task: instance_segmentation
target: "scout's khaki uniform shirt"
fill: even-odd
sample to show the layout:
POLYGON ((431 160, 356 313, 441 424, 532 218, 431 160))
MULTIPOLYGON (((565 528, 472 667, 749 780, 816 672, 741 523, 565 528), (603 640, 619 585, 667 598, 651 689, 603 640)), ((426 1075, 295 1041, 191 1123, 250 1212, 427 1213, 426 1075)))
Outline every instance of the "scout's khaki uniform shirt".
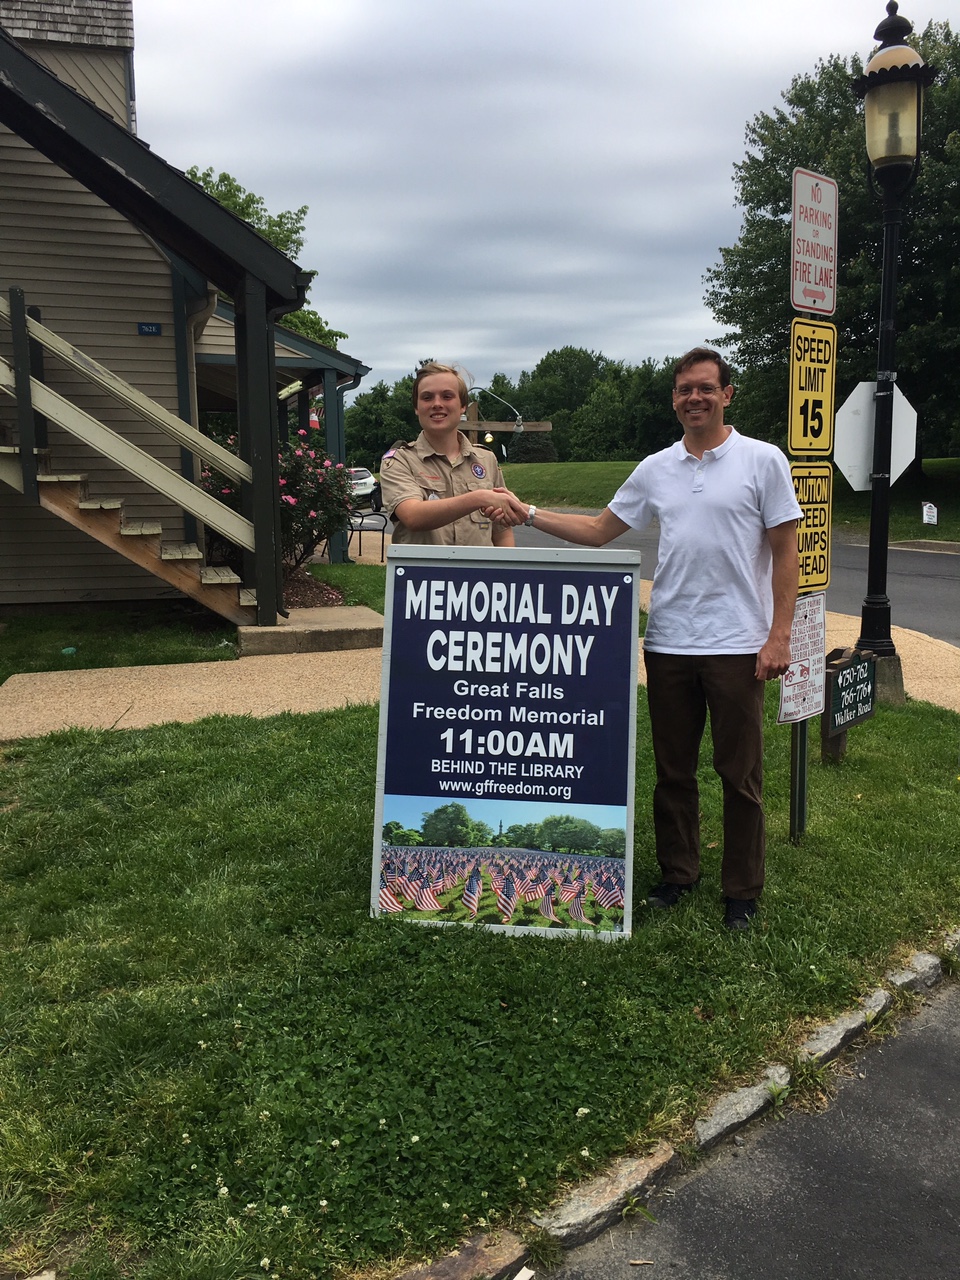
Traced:
POLYGON ((475 490, 505 486, 495 454, 488 450, 474 445, 459 431, 460 457, 452 464, 445 455, 435 453, 422 433, 415 441, 398 445, 383 457, 380 471, 383 505, 393 521, 392 542, 396 545, 449 545, 492 546, 493 523, 479 510, 435 530, 411 531, 394 516, 395 508, 406 499, 430 500, 457 496, 475 490))

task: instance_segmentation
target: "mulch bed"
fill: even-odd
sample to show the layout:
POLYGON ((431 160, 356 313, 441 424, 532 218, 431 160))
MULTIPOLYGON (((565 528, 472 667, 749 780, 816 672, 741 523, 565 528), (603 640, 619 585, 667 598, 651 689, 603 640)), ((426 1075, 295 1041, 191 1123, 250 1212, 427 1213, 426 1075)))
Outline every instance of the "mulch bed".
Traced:
POLYGON ((302 567, 284 578, 284 600, 287 608, 309 608, 342 606, 344 602, 344 594, 338 589, 319 581, 306 569, 302 567))

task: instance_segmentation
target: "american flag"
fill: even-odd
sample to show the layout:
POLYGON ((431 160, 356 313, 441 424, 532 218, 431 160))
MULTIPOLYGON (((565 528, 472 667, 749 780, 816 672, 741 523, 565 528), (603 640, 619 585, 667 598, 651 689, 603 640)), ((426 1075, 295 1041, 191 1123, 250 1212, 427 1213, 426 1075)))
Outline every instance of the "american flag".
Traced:
POLYGON ((622 905, 622 894, 618 892, 612 880, 601 877, 594 886, 594 900, 599 907, 607 909, 618 905, 622 905))
POLYGON ((526 887, 521 890, 523 898, 527 901, 539 901, 543 896, 545 889, 552 884, 549 879, 541 869, 534 878, 526 882, 526 887))
POLYGON ((380 911, 389 913, 402 911, 404 908, 387 884, 384 876, 382 873, 380 879, 379 897, 378 901, 380 911))
POLYGON ((575 898, 569 902, 568 907, 569 914, 571 918, 579 923, 587 923, 583 908, 583 891, 581 886, 581 891, 577 894, 575 898))
POLYGON ((572 880, 568 873, 559 889, 560 899, 563 902, 569 902, 574 898, 582 891, 582 887, 572 880))
POLYGON ((414 886, 413 898, 415 909, 422 911, 433 911, 442 910, 441 905, 435 897, 432 888, 425 881, 421 881, 414 886))
POLYGON ((503 923, 507 923, 514 914, 518 898, 515 881, 512 874, 508 874, 501 889, 497 890, 497 908, 501 915, 503 923))
POLYGON ((539 910, 540 915, 551 921, 556 921, 557 919, 554 908, 553 899, 553 887, 551 886, 544 895, 540 903, 539 910))
POLYGON ((479 871, 475 869, 470 876, 465 887, 462 900, 472 917, 476 916, 482 892, 482 881, 479 871))

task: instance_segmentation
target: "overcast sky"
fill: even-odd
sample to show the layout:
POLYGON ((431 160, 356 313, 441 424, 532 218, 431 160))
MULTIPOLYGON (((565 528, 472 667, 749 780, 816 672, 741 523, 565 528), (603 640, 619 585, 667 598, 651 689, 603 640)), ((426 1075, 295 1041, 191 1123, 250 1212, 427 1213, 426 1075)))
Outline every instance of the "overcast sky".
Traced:
MULTIPOLYGON (((633 363, 676 354, 721 332, 703 304, 704 274, 739 234, 732 166, 745 155, 744 127, 758 112, 775 110, 794 73, 812 72, 820 56, 871 52, 873 31, 886 14, 882 0, 671 0, 309 0, 134 0, 138 124, 141 137, 171 165, 225 170, 265 199, 271 212, 310 205, 302 266, 319 271, 309 302, 330 324, 350 334, 341 348, 373 368, 363 386, 403 376, 424 356, 459 362, 483 385, 498 369, 513 377, 553 348, 575 344, 633 363)), ((958 23, 960 0, 942 0, 935 13, 905 0, 900 9, 919 32, 931 18, 958 23)))

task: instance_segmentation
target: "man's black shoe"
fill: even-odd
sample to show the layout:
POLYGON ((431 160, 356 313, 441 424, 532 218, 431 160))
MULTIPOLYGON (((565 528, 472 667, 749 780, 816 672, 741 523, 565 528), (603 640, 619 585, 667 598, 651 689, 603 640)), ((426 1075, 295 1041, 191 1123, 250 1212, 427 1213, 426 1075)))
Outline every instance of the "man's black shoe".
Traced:
POLYGON ((699 880, 689 884, 682 884, 667 882, 663 882, 651 890, 646 900, 649 906, 660 909, 667 909, 676 905, 682 897, 690 893, 699 884, 699 880))
POLYGON ((751 921, 757 910, 757 903, 755 899, 746 899, 726 898, 724 924, 728 929, 736 931, 748 931, 751 926, 751 921))

